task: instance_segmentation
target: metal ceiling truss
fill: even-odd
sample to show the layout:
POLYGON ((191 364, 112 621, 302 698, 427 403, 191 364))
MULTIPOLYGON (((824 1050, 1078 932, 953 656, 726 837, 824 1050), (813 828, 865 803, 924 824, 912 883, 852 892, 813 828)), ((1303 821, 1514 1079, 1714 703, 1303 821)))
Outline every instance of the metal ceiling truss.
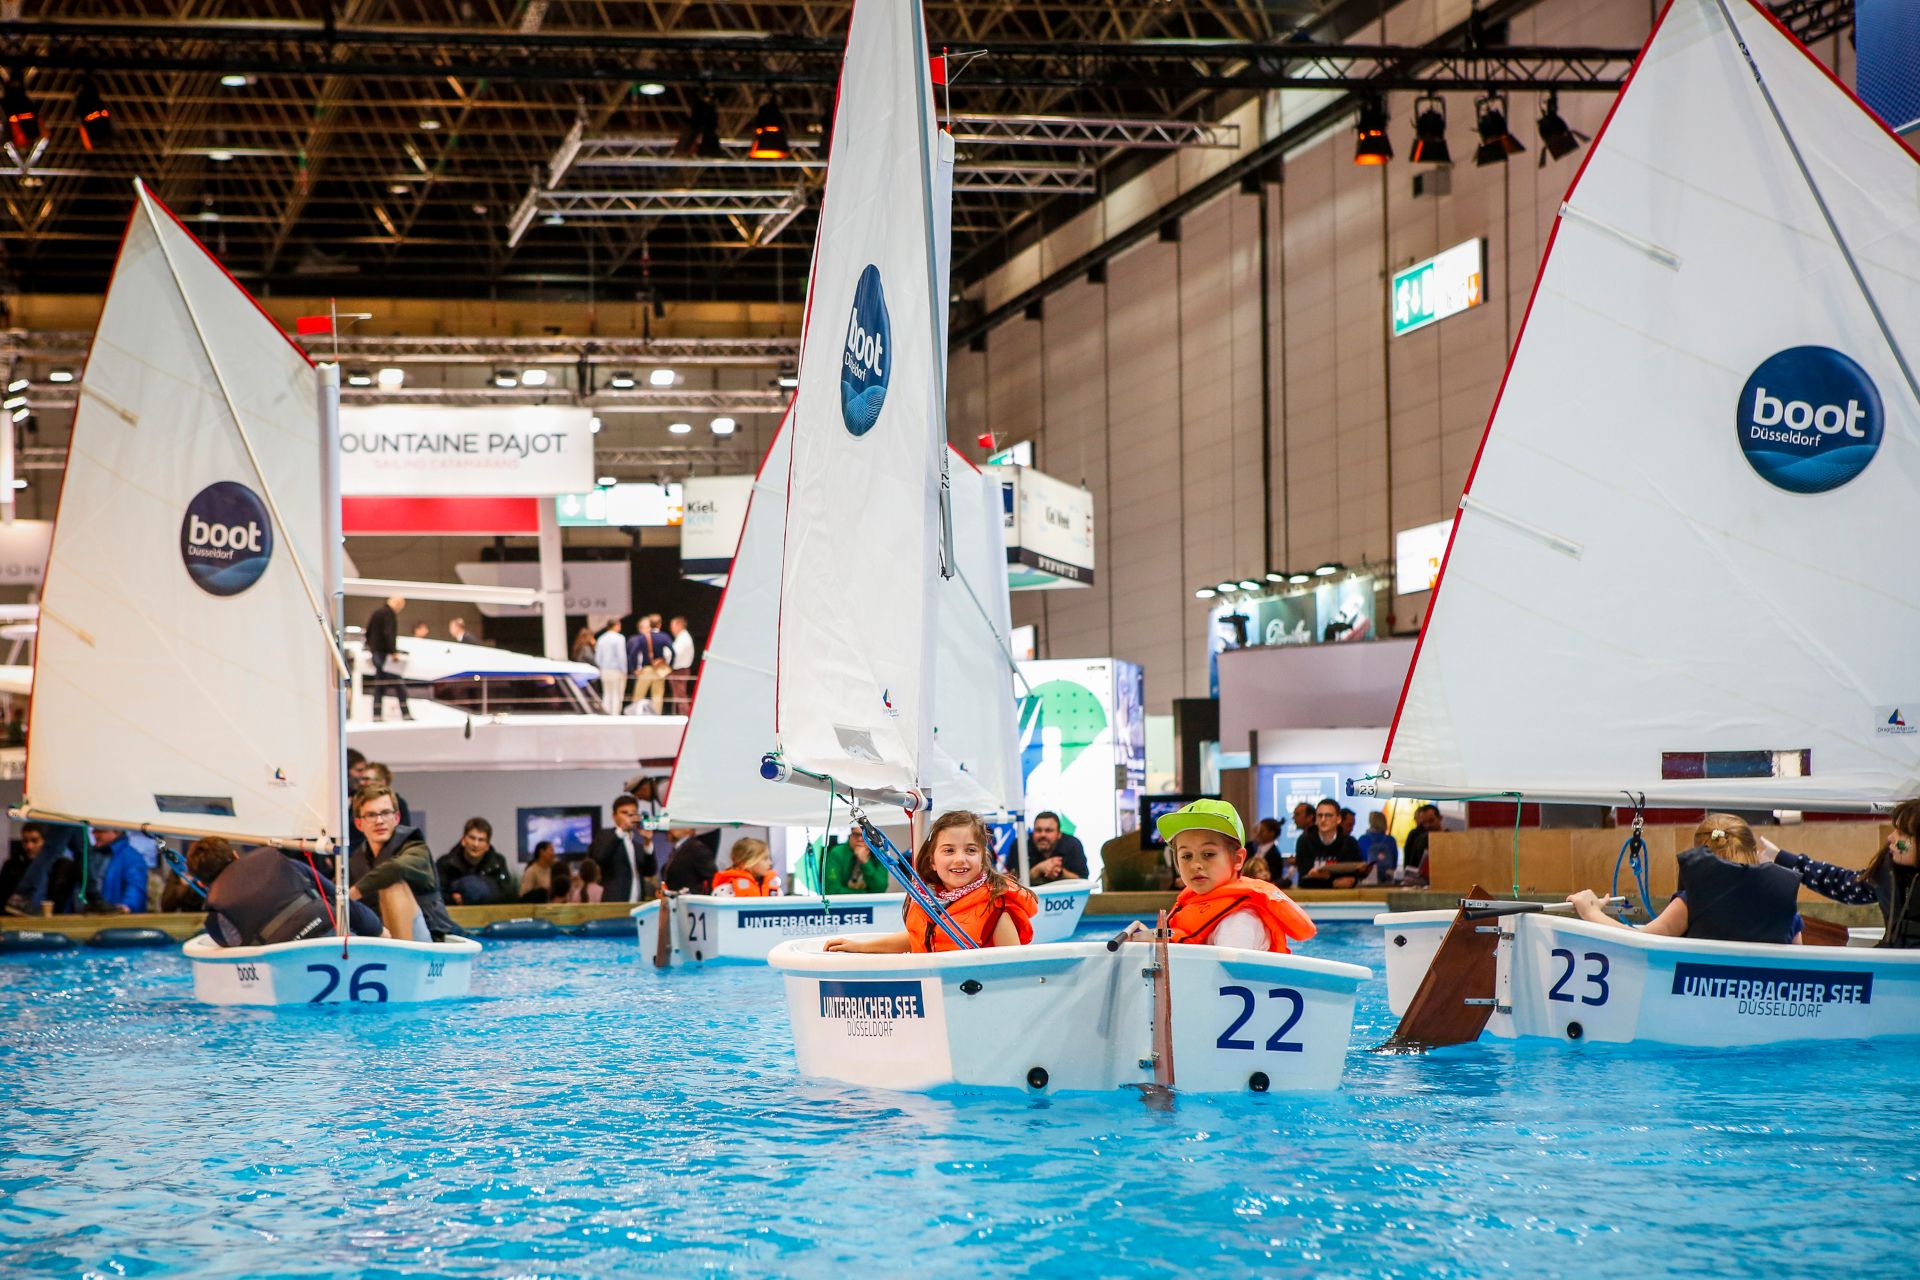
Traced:
MULTIPOLYGON (((342 388, 341 399, 343 404, 425 404, 463 407, 493 405, 583 405, 604 414, 633 413, 708 415, 781 414, 791 399, 792 391, 780 387, 720 389, 638 387, 622 391, 604 387, 584 396, 563 387, 500 387, 490 385, 458 387, 342 388)), ((72 410, 79 396, 75 386, 36 386, 26 391, 27 408, 35 412, 72 410)))
MULTIPOLYGON (((588 362, 596 368, 614 371, 654 365, 679 366, 737 366, 779 368, 798 360, 797 337, 607 337, 551 336, 515 337, 302 335, 295 338, 315 357, 368 365, 443 364, 525 365, 588 362)), ((76 366, 85 358, 92 334, 85 331, 32 331, 15 329, 0 333, 0 361, 76 366)))

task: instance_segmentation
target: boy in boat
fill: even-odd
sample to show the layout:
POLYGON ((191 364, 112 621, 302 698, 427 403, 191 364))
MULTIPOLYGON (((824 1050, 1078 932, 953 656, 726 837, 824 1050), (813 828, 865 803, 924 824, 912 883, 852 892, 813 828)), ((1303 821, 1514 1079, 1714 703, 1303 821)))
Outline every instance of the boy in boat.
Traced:
MULTIPOLYGON (((1160 817, 1156 823, 1184 885, 1168 918, 1173 942, 1289 953, 1288 940, 1306 941, 1318 931, 1306 913, 1274 883, 1242 875, 1247 856, 1241 819, 1233 806, 1223 800, 1201 799, 1160 817)), ((1135 924, 1134 934, 1146 932, 1145 925, 1135 924)))
MULTIPOLYGON (((991 840, 985 821, 970 811, 951 811, 936 818, 915 857, 914 870, 957 926, 979 946, 1012 946, 1030 943, 1038 901, 1031 892, 995 868, 990 854, 991 840)), ((941 952, 961 949, 910 896, 905 905, 905 930, 893 934, 833 938, 824 945, 827 951, 871 953, 941 952)))
POLYGON ((363 847, 367 870, 359 876, 349 892, 353 900, 377 899, 383 920, 395 937, 440 942, 458 930, 445 908, 432 855, 418 830, 402 825, 397 795, 384 786, 370 785, 355 793, 351 802, 353 821, 366 842, 363 847))
MULTIPOLYGON (((204 886, 207 910, 205 931, 219 946, 261 946, 327 936, 336 932, 333 913, 334 886, 316 869, 268 847, 239 856, 226 839, 211 837, 195 841, 186 854, 187 871, 204 886)), ((354 936, 387 936, 378 916, 362 903, 349 901, 349 927, 354 936)))
POLYGON ((730 851, 731 866, 714 875, 711 892, 715 896, 762 897, 780 896, 782 892, 781 880, 774 870, 772 857, 766 842, 749 837, 736 840, 730 851))

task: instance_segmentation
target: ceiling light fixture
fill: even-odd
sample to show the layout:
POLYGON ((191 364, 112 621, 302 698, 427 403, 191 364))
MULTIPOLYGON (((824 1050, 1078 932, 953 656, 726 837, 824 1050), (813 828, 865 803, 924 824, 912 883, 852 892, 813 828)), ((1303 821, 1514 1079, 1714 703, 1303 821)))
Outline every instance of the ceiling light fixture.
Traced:
POLYGON ((522 385, 533 387, 543 386, 547 384, 550 375, 546 369, 537 367, 525 369, 520 378, 522 385))
POLYGON ((1232 592, 1237 589, 1237 583, 1230 581, 1226 581, 1216 584, 1216 591, 1222 593, 1232 592))
POLYGON ((648 377, 649 385, 658 388, 670 387, 676 384, 676 375, 673 369, 667 368, 658 368, 650 371, 648 377))
POLYGON ((378 372, 376 378, 378 385, 385 389, 396 389, 404 385, 405 375, 404 370, 398 367, 383 367, 378 372))
POLYGON ((734 418, 726 416, 712 418, 709 429, 717 436, 729 436, 735 432, 737 424, 734 418))
POLYGON ((499 388, 510 389, 518 386, 519 381, 517 376, 512 370, 504 369, 499 369, 494 372, 493 379, 493 385, 499 388))
POLYGON ((590 418, 590 430, 593 434, 597 434, 601 432, 603 424, 600 416, 594 416, 590 418))
POLYGON ((1447 139, 1447 123, 1444 99, 1436 95, 1427 95, 1417 99, 1414 105, 1415 117, 1415 138, 1409 157, 1412 163, 1447 165, 1451 163, 1450 150, 1447 139))
POLYGON ((687 159, 717 159, 725 157, 720 140, 718 110, 710 98, 701 95, 689 107, 687 117, 672 153, 676 157, 687 159))
POLYGON ((1293 572, 1288 575, 1287 581, 1292 585, 1300 585, 1311 581, 1312 575, 1305 572, 1293 572))
POLYGON ((614 486, 617 482, 615 477, 609 476, 600 476, 596 482, 598 486, 604 488, 614 486))
POLYGON ((1325 562, 1315 568, 1314 575, 1320 577, 1332 576, 1344 571, 1345 566, 1337 562, 1325 562))
POLYGON ((100 93, 97 84, 90 74, 83 78, 76 95, 75 104, 80 117, 79 130, 84 149, 90 153, 111 139, 114 127, 111 114, 100 93))
POLYGON ((1204 600, 1214 598, 1217 593, 1213 588, 1201 587, 1194 592, 1195 598, 1204 600))
POLYGON ((684 422, 674 422, 668 428, 670 433, 678 435, 685 435, 692 433, 692 427, 690 423, 684 422))
POLYGON ((635 386, 635 379, 632 373, 623 371, 617 371, 611 374, 609 381, 610 388, 622 390, 631 389, 635 386))
POLYGON ((1544 150, 1540 163, 1542 168, 1549 158, 1556 160, 1566 157, 1577 150, 1586 136, 1575 132, 1558 112, 1557 91, 1551 91, 1547 94, 1538 123, 1538 131, 1544 150))
POLYGON ((644 96, 653 97, 663 95, 666 91, 666 86, 658 82, 647 81, 638 85, 637 92, 644 96))
POLYGON ((442 127, 441 120, 431 117, 424 117, 419 120, 418 127, 424 131, 436 131, 442 127))
POLYGON ((42 134, 36 105, 26 90, 24 83, 24 71, 17 71, 7 79, 4 91, 0 91, 0 109, 4 110, 9 137, 16 149, 24 154, 42 134))
POLYGON ((1477 118, 1477 130, 1481 141, 1475 156, 1476 165, 1483 166, 1506 162, 1509 156, 1524 152, 1524 146, 1509 130, 1506 110, 1507 102, 1504 94, 1494 91, 1476 100, 1477 118))
POLYGON ((21 391, 26 389, 31 385, 30 379, 22 377, 12 380, 7 386, 6 390, 10 393, 21 391))
POLYGON ((1388 115, 1384 100, 1379 95, 1372 95, 1362 100, 1355 126, 1356 138, 1354 161, 1355 165, 1384 165, 1394 156, 1390 138, 1387 133, 1388 115))
POLYGON ((1253 579, 1241 579, 1238 584, 1239 588, 1244 591, 1251 591, 1258 590, 1262 584, 1258 581, 1253 579))
POLYGON ((767 160, 783 160, 789 158, 791 151, 787 138, 785 119, 771 94, 761 104, 752 122, 753 140, 748 153, 750 159, 767 160))
POLYGON ((347 382, 349 386, 363 387, 373 385, 373 375, 365 369, 356 368, 349 371, 347 375, 347 382))
POLYGON ((74 381, 75 375, 71 369, 59 368, 51 371, 49 375, 49 381, 53 383, 70 383, 74 381))
POLYGON ((228 73, 221 76, 219 82, 223 87, 234 88, 246 87, 252 83, 252 78, 248 75, 240 73, 228 73))

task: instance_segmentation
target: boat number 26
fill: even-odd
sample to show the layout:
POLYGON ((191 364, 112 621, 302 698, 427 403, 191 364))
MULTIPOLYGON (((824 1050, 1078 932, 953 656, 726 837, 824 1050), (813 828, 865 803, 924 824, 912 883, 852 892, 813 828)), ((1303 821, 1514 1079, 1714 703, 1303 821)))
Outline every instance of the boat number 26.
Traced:
POLYGON ((1299 991, 1281 987, 1267 988, 1267 999, 1283 1001, 1278 1024, 1263 1044, 1252 1038, 1239 1038, 1238 1034, 1253 1020, 1260 1003, 1253 989, 1237 985, 1219 987, 1219 996, 1233 998, 1239 1005, 1237 1014, 1215 1042, 1218 1048, 1232 1050, 1264 1050, 1270 1052, 1303 1052, 1304 1044, 1286 1038, 1302 1018, 1304 1011, 1304 1000, 1299 991))
MULTIPOLYGON (((348 981, 348 998, 353 1001, 382 1003, 388 1001, 388 991, 383 983, 371 980, 369 975, 387 970, 388 965, 382 962, 371 962, 354 967, 348 981)), ((310 964, 306 966, 308 972, 322 974, 325 981, 324 987, 309 1002, 321 1003, 326 1001, 340 985, 341 977, 340 967, 333 964, 310 964)))
POLYGON ((1611 965, 1605 953, 1587 952, 1577 960, 1574 952, 1564 948, 1554 948, 1551 953, 1553 959, 1564 962, 1564 967, 1548 993, 1548 1001, 1575 1002, 1576 994, 1565 990, 1582 963, 1589 967, 1583 975, 1583 990, 1577 997, 1579 1002, 1592 1006, 1606 1005, 1609 995, 1609 988, 1606 980, 1611 965))

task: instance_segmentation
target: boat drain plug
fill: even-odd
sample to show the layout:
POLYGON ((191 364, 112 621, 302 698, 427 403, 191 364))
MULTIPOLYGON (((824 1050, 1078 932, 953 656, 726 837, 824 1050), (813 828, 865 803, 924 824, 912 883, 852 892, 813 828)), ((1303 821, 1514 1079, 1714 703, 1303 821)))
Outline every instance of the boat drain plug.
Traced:
POLYGON ((1400 947, 1407 945, 1407 937, 1403 934, 1396 934, 1393 939, 1394 945, 1400 947))
POLYGON ((1045 1088, 1049 1081, 1049 1074, 1044 1068, 1036 1066, 1030 1069, 1025 1076, 1030 1087, 1037 1090, 1045 1088))
POLYGON ((1267 1092, 1271 1084, 1267 1073, 1256 1071, 1251 1076, 1249 1080, 1249 1087, 1255 1092, 1267 1092))
POLYGON ((1566 1030, 1566 1034, 1570 1040, 1578 1040, 1582 1038, 1584 1031, 1582 1024, 1576 1021, 1568 1024, 1566 1030))
POLYGON ((977 994, 982 989, 982 985, 978 980, 968 979, 963 982, 959 987, 964 994, 971 995, 977 994))

